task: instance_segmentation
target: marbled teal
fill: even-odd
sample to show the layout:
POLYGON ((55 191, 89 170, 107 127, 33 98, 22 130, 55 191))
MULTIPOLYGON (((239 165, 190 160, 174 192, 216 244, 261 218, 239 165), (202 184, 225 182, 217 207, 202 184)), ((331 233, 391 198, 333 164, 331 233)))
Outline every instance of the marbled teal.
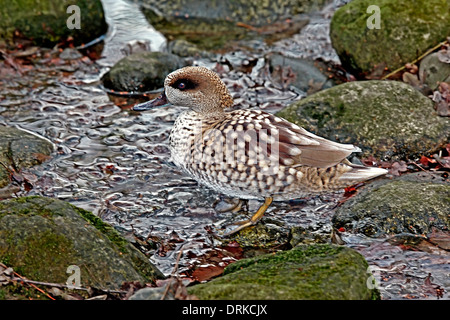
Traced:
POLYGON ((216 73, 204 67, 191 66, 174 71, 165 78, 164 91, 157 99, 134 106, 134 110, 141 111, 169 104, 188 108, 176 120, 170 134, 169 145, 173 162, 200 183, 228 196, 243 199, 255 199, 265 201, 252 217, 227 234, 231 234, 244 228, 256 224, 273 201, 279 201, 300 198, 341 189, 388 173, 383 169, 352 164, 346 158, 350 153, 361 151, 352 145, 334 142, 313 134, 298 126, 272 114, 259 110, 241 110, 225 111, 233 105, 233 100, 226 86, 216 73))

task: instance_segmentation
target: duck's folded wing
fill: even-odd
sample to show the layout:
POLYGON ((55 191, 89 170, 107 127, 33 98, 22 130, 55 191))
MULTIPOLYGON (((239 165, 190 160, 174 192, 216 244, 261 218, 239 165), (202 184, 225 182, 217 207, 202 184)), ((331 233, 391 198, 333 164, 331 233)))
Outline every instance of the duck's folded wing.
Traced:
MULTIPOLYGON (((313 134, 298 126, 284 119, 262 111, 252 110, 239 110, 232 112, 229 119, 217 123, 214 127, 220 134, 208 133, 205 139, 218 141, 217 137, 221 136, 221 145, 225 144, 228 156, 249 164, 270 159, 270 161, 278 161, 280 165, 291 166, 305 165, 324 168, 332 166, 340 162, 353 152, 357 152, 361 150, 350 144, 343 144, 331 141, 313 134)), ((209 141, 209 145, 220 144, 209 141)))
POLYGON ((341 144, 315 135, 296 125, 276 116, 269 115, 269 120, 272 116, 274 119, 278 118, 277 126, 278 136, 280 150, 287 150, 281 154, 293 160, 295 164, 311 166, 324 168, 332 166, 340 162, 352 153, 362 151, 351 144, 341 144))

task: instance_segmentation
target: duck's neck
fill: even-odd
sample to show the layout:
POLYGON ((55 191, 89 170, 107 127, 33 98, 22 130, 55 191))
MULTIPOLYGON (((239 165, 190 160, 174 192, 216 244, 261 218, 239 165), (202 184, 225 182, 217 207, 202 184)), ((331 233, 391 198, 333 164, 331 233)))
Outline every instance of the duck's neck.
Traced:
POLYGON ((200 112, 197 112, 195 111, 200 119, 210 122, 211 121, 215 121, 220 120, 226 117, 226 112, 222 109, 213 109, 211 110, 204 111, 200 112))

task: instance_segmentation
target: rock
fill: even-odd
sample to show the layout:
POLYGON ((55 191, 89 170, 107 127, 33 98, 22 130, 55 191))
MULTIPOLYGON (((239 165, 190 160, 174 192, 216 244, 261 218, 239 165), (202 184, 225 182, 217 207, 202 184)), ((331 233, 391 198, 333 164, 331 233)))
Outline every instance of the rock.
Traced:
POLYGON ((8 42, 12 41, 15 30, 19 30, 24 36, 33 40, 36 45, 41 46, 53 46, 62 40, 72 37, 75 45, 80 45, 88 42, 106 33, 107 29, 107 25, 104 16, 102 5, 100 0, 63 0, 59 1, 45 0, 20 0, 5 2, 0 8, 0 39, 4 39, 8 42), (79 29, 76 23, 77 16, 79 16, 79 29), (75 10, 68 7, 76 4, 75 10))
POLYGON ((213 58, 212 54, 206 51, 204 51, 198 48, 198 46, 188 41, 181 39, 176 39, 178 40, 171 41, 168 45, 168 51, 171 53, 180 57, 198 57, 213 58))
POLYGON ((279 54, 271 54, 268 58, 272 78, 274 79, 283 86, 285 82, 305 92, 312 91, 318 91, 322 89, 330 88, 333 84, 332 80, 328 79, 329 78, 318 69, 318 62, 311 61, 304 59, 297 59, 283 56, 279 54))
POLYGON ((77 50, 72 48, 66 48, 60 53, 59 57, 64 60, 76 60, 82 58, 82 57, 81 53, 77 50))
POLYGON ((401 82, 372 80, 373 81, 358 81, 341 84, 314 94, 281 110, 277 115, 297 124, 318 135, 343 143, 351 143, 358 146, 363 150, 359 157, 367 157, 371 155, 384 160, 413 159, 425 155, 429 155, 441 149, 448 141, 450 134, 449 119, 437 116, 434 110, 432 101, 410 86, 401 82))
POLYGON ((406 233, 418 235, 428 235, 435 229, 448 232, 450 228, 449 210, 450 206, 450 185, 443 182, 442 178, 438 175, 428 172, 410 174, 391 180, 379 180, 369 185, 338 208, 333 219, 333 225, 336 229, 343 228, 347 231, 362 233, 371 237, 380 237, 397 234, 406 233))
MULTIPOLYGON (((221 242, 225 244, 231 242, 237 242, 241 248, 245 248, 246 251, 261 250, 270 250, 275 248, 278 249, 289 246, 290 235, 291 229, 285 226, 279 221, 273 219, 265 218, 264 221, 261 221, 254 226, 246 228, 230 236, 221 242)), ((236 225, 232 225, 231 220, 227 222, 231 230, 237 227, 236 225)), ((235 222, 242 222, 242 217, 237 217, 235 222)))
POLYGON ((419 77, 423 80, 425 84, 433 90, 436 90, 438 87, 440 82, 450 82, 450 63, 445 63, 439 60, 439 53, 432 53, 424 58, 420 63, 419 72, 419 77))
POLYGON ((240 260, 226 267, 223 276, 214 279, 207 283, 188 287, 188 293, 194 295, 202 300, 261 300, 334 299, 346 300, 351 299, 366 300, 376 298, 378 292, 368 289, 366 282, 369 276, 367 272, 368 265, 364 258, 354 250, 346 247, 327 244, 317 244, 313 245, 302 245, 290 250, 240 260))
POLYGON ((112 67, 110 71, 103 76, 102 80, 105 87, 116 91, 137 92, 145 92, 155 90, 163 87, 166 75, 175 70, 186 65, 178 56, 171 54, 159 52, 139 52, 126 57, 120 60, 112 67))
POLYGON ((345 68, 363 76, 376 72, 381 73, 385 67, 392 71, 412 61, 432 47, 445 40, 450 33, 448 22, 450 18, 449 2, 445 0, 419 0, 415 1, 403 0, 354 0, 336 11, 332 19, 330 27, 330 35, 332 44, 345 68), (370 6, 378 6, 380 22, 379 28, 375 25, 376 11, 368 10, 370 6))
POLYGON ((54 149, 53 144, 49 141, 34 134, 16 128, 4 126, 0 126, 0 188, 4 187, 10 183, 10 179, 11 169, 18 171, 24 168, 28 168, 42 163, 45 159, 49 158, 54 149))
MULTIPOLYGON (((139 290, 130 297, 129 300, 161 300, 162 296, 165 294, 166 288, 164 287, 147 287, 149 288, 144 288, 139 290)), ((165 300, 173 300, 175 299, 172 292, 169 290, 165 296, 165 300)))
POLYGON ((297 31, 304 26, 304 20, 294 18, 300 14, 318 10, 329 1, 325 0, 316 1, 308 0, 299 1, 293 0, 273 1, 239 0, 211 1, 207 0, 144 0, 142 9, 150 24, 165 35, 169 40, 178 39, 184 39, 193 42, 203 49, 209 49, 221 47, 231 41, 248 37, 251 32, 260 36, 264 34, 285 32, 290 33, 297 31), (277 22, 281 22, 280 26, 270 30, 257 28, 277 22), (289 22, 285 20, 291 18, 289 22))
POLYGON ((0 261, 13 268, 15 272, 31 280, 65 284, 72 273, 67 273, 68 267, 72 265, 78 266, 80 270, 80 286, 85 287, 95 287, 103 289, 120 289, 123 282, 138 281, 144 283, 151 282, 163 275, 149 262, 148 258, 127 241, 113 228, 91 213, 63 201, 37 196, 14 199, 0 202, 0 261))

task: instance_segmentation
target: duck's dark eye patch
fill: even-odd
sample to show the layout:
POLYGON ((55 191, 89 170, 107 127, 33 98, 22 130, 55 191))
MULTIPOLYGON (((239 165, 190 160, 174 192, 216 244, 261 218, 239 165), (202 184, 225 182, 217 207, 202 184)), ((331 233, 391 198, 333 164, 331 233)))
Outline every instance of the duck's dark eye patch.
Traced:
POLYGON ((197 84, 194 82, 188 79, 179 79, 172 84, 172 87, 183 91, 186 90, 193 89, 197 87, 197 84))

